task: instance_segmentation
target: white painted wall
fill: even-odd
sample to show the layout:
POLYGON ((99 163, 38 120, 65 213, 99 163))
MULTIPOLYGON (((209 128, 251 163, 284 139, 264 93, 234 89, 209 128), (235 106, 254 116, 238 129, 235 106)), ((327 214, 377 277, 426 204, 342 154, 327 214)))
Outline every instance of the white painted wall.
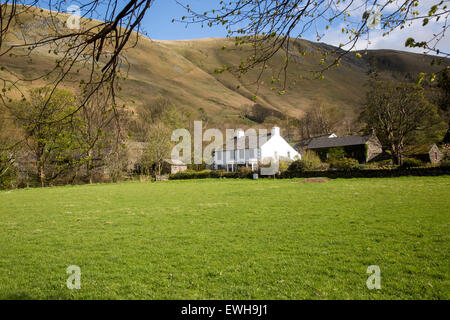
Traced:
POLYGON ((281 157, 288 158, 292 160, 301 159, 301 155, 292 147, 286 142, 286 140, 279 135, 279 131, 272 130, 272 136, 265 144, 261 146, 261 160, 263 161, 270 158, 271 159, 279 160, 281 157))
POLYGON ((217 170, 217 165, 222 165, 234 163, 234 164, 239 163, 264 161, 269 159, 274 160, 278 160, 281 158, 288 158, 292 160, 301 159, 301 155, 292 147, 288 144, 280 134, 280 127, 274 127, 271 131, 271 137, 262 145, 260 149, 245 150, 244 158, 242 158, 242 152, 238 150, 228 150, 224 151, 220 150, 216 150, 214 157, 214 166, 217 170))

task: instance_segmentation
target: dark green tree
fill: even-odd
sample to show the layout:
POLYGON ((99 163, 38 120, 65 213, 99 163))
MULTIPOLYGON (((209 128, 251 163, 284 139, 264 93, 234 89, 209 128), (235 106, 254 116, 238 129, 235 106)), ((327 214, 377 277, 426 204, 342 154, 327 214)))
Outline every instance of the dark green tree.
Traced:
POLYGON ((16 162, 20 148, 20 139, 22 134, 17 126, 14 125, 10 113, 6 110, 0 110, 0 189, 5 188, 11 188, 16 176, 16 162))
POLYGON ((170 127, 165 124, 164 122, 160 121, 150 126, 147 138, 147 145, 143 155, 141 159, 141 164, 145 172, 153 171, 155 175, 161 175, 162 166, 165 158, 166 159, 170 158, 171 149, 172 149, 171 135, 172 131, 170 127))
POLYGON ((449 69, 445 68, 439 75, 438 80, 438 85, 439 91, 437 100, 437 104, 440 110, 441 115, 448 124, 447 132, 443 140, 444 143, 450 143, 450 76, 449 69))
POLYGON ((25 131, 25 142, 26 148, 30 154, 29 158, 31 162, 35 163, 36 173, 42 186, 60 176, 68 170, 84 162, 83 151, 85 147, 82 143, 81 134, 82 120, 80 116, 73 112, 76 107, 76 101, 74 95, 68 91, 58 89, 54 91, 49 87, 45 87, 32 90, 29 99, 23 99, 12 104, 12 111, 18 124, 25 131))
POLYGON ((394 164, 402 164, 402 159, 406 146, 418 143, 418 136, 422 139, 431 138, 437 134, 443 135, 442 128, 443 123, 438 113, 436 106, 428 102, 424 97, 424 89, 418 85, 406 83, 394 83, 371 80, 370 88, 366 96, 366 100, 359 118, 365 123, 367 131, 375 130, 378 137, 387 150, 391 152, 394 164))

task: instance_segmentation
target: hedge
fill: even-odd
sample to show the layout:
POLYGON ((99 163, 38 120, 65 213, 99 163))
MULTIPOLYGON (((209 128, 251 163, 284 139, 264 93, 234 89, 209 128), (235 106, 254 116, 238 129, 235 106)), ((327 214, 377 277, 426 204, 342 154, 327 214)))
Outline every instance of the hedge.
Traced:
MULTIPOLYGON (((439 167, 404 168, 388 169, 366 169, 360 170, 356 169, 352 170, 305 171, 296 171, 298 172, 287 171, 277 175, 276 178, 300 178, 325 177, 333 179, 336 178, 364 178, 387 177, 414 176, 429 176, 450 175, 450 166, 441 166, 439 167)), ((253 174, 251 173, 245 173, 204 170, 205 171, 193 172, 180 172, 169 176, 169 180, 190 179, 221 178, 246 178, 251 179, 253 174)), ((268 177, 273 178, 273 176, 260 176, 260 178, 268 177)))
POLYGON ((179 172, 175 174, 171 174, 169 177, 170 180, 191 179, 196 179, 217 178, 252 178, 252 173, 233 172, 229 172, 217 170, 213 171, 214 170, 204 170, 202 171, 191 171, 179 172))
POLYGON ((440 167, 432 167, 410 168, 382 169, 366 169, 360 170, 356 169, 352 170, 339 170, 315 171, 291 172, 287 171, 280 174, 278 178, 309 178, 314 177, 341 178, 364 178, 387 177, 414 176, 429 176, 450 175, 450 166, 442 166, 440 167))

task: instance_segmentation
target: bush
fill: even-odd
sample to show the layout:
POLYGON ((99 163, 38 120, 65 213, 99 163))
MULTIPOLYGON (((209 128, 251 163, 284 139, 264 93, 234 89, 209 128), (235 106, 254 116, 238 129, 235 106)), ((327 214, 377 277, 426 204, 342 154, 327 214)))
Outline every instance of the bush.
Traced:
POLYGON ((289 161, 290 162, 286 161, 279 161, 279 172, 284 172, 288 170, 290 165, 293 162, 289 161))
POLYGON ((420 168, 406 168, 384 169, 373 169, 359 170, 355 169, 349 170, 321 171, 309 171, 293 173, 294 172, 285 172, 278 176, 281 178, 300 178, 323 177, 327 177, 332 179, 339 178, 372 178, 410 176, 431 176, 450 175, 450 167, 422 167, 420 168))
POLYGON ((315 170, 320 171, 325 171, 329 170, 330 166, 328 163, 322 162, 321 165, 316 168, 315 169, 315 170))
POLYGON ((331 161, 345 158, 346 154, 346 153, 343 147, 333 147, 335 148, 330 148, 328 151, 328 159, 331 161))
POLYGON ((358 160, 351 158, 344 158, 342 159, 336 159, 329 161, 330 167, 340 170, 344 170, 347 171, 358 168, 359 164, 358 160))
POLYGON ((306 166, 304 161, 300 160, 297 160, 293 162, 289 165, 287 172, 294 173, 298 173, 302 172, 306 170, 306 166))
POLYGON ((440 162, 440 166, 443 167, 450 167, 450 160, 444 160, 440 162))
POLYGON ((382 160, 376 163, 379 165, 379 167, 392 166, 393 164, 393 163, 392 159, 385 159, 387 160, 382 160))
POLYGON ((406 158, 405 160, 404 158, 402 165, 399 167, 403 168, 407 168, 420 167, 424 165, 423 162, 417 159, 411 158, 406 158))
POLYGON ((203 164, 192 164, 188 165, 189 170, 191 171, 198 172, 207 170, 206 168, 206 164, 203 160, 202 163, 203 164))
POLYGON ((450 161, 450 144, 446 144, 441 147, 442 155, 442 160, 446 161, 450 161))
POLYGON ((319 170, 323 168, 324 166, 320 158, 314 151, 310 150, 306 150, 302 155, 302 157, 301 161, 304 163, 306 170, 319 170))
POLYGON ((242 177, 248 178, 252 177, 250 172, 250 174, 234 172, 229 172, 218 170, 207 170, 197 171, 188 170, 169 175, 170 180, 191 179, 195 179, 218 178, 244 178, 242 177))
POLYGON ((247 167, 243 166, 239 168, 239 176, 242 177, 247 177, 251 175, 252 173, 252 169, 247 167))
POLYGON ((9 165, 6 154, 0 154, 0 168, 2 168, 1 174, 0 177, 0 190, 10 189, 18 187, 17 186, 17 181, 18 175, 17 168, 15 164, 11 164, 9 165))
POLYGON ((371 167, 366 164, 358 164, 355 168, 355 169, 360 170, 365 170, 370 168, 371 167))
POLYGON ((367 164, 367 167, 370 169, 389 169, 394 167, 392 160, 393 159, 386 159, 388 160, 383 160, 376 162, 371 162, 367 164))
POLYGON ((171 179, 173 177, 177 179, 200 179, 209 178, 211 174, 212 171, 210 170, 195 171, 193 170, 184 170, 186 171, 176 173, 176 174, 171 175, 171 179))
POLYGON ((17 184, 17 173, 14 167, 8 171, 8 172, 1 176, 0 177, 0 190, 3 190, 16 188, 17 184))

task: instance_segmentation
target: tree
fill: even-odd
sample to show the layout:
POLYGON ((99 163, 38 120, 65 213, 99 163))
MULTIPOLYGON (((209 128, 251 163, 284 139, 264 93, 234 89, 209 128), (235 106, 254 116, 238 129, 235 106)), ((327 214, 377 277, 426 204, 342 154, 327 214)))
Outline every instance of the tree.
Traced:
POLYGON ((315 136, 328 135, 332 133, 337 130, 339 124, 343 119, 343 115, 341 111, 335 106, 325 105, 319 101, 316 101, 313 106, 306 111, 304 117, 300 121, 300 127, 303 137, 309 138, 315 136))
POLYGON ((32 155, 31 160, 35 162, 36 172, 40 180, 41 186, 45 186, 46 182, 56 179, 68 169, 78 165, 84 161, 82 154, 83 146, 80 139, 80 129, 82 122, 80 117, 72 112, 76 107, 75 98, 70 92, 63 90, 59 90, 53 91, 52 88, 46 87, 32 90, 30 99, 17 101, 13 104, 12 111, 18 124, 21 126, 25 133, 25 143, 27 148, 32 155), (72 114, 70 118, 65 115, 72 114))
MULTIPOLYGON (((439 108, 445 113, 447 114, 450 110, 450 73, 449 68, 445 68, 440 74, 438 79, 438 83, 437 87, 441 90, 441 95, 439 99, 438 104, 439 108)), ((449 117, 450 119, 450 116, 446 115, 449 117)))
POLYGON ((121 143, 117 143, 111 145, 106 155, 103 156, 105 170, 108 174, 112 182, 116 182, 120 180, 123 176, 123 175, 127 168, 128 160, 128 155, 127 150, 125 145, 121 143))
MULTIPOLYGON (((26 56, 31 63, 37 52, 47 52, 55 57, 55 63, 37 75, 18 77, 14 70, 1 65, 0 81, 3 87, 0 98, 5 106, 12 102, 11 98, 18 94, 24 97, 28 94, 22 90, 37 80, 52 88, 47 100, 41 105, 43 114, 52 95, 68 81, 78 82, 80 89, 78 95, 83 98, 75 106, 51 121, 65 123, 87 105, 100 91, 104 97, 96 107, 106 112, 112 107, 114 116, 118 117, 120 81, 127 78, 127 71, 130 66, 124 53, 138 42, 142 32, 141 23, 151 7, 153 0, 90 0, 79 2, 81 19, 77 21, 76 14, 69 17, 65 14, 67 9, 65 0, 5 0, 0 5, 0 58, 11 59, 26 56), (51 11, 34 7, 38 5, 51 11)), ((450 13, 444 0, 425 9, 419 7, 419 0, 402 0, 395 3, 389 0, 374 0, 352 1, 333 0, 327 1, 291 0, 282 1, 272 0, 231 0, 221 1, 218 9, 194 11, 186 4, 188 15, 180 19, 184 23, 200 23, 205 26, 224 25, 237 46, 246 46, 248 55, 235 67, 224 66, 217 71, 230 70, 244 74, 253 68, 261 68, 258 83, 271 58, 279 51, 285 55, 285 63, 280 70, 273 70, 272 83, 282 83, 281 94, 286 86, 288 65, 293 55, 308 54, 295 40, 304 37, 313 27, 318 41, 327 33, 330 27, 343 24, 342 32, 348 36, 348 40, 336 49, 322 50, 318 67, 310 73, 316 78, 321 78, 326 70, 339 65, 344 55, 352 51, 360 40, 367 40, 377 21, 386 35, 394 30, 403 28, 414 21, 421 21, 424 26, 438 22, 442 24, 439 32, 433 33, 428 40, 418 41, 409 37, 405 42, 405 46, 422 48, 426 51, 448 56, 449 54, 439 50, 438 45, 448 28, 447 22, 450 13)), ((38 127, 44 119, 38 118, 31 126, 38 127)), ((35 128, 28 128, 31 133, 35 128)))
POLYGON ((285 114, 282 120, 281 119, 282 126, 284 129, 284 134, 286 138, 287 141, 290 142, 294 140, 294 133, 299 127, 299 120, 292 117, 286 112, 285 113, 285 114))
POLYGON ((171 149, 172 149, 171 135, 172 131, 167 125, 162 122, 158 122, 150 126, 147 138, 147 146, 145 150, 142 158, 141 163, 146 172, 152 171, 157 175, 161 175, 161 171, 164 159, 170 158, 171 149))
POLYGON ((429 103, 424 97, 424 89, 416 84, 383 82, 372 80, 360 118, 366 125, 366 131, 375 130, 379 139, 386 148, 391 152, 394 164, 401 165, 405 146, 412 143, 416 139, 416 135, 421 134, 427 130, 442 123, 435 106, 429 103))
MULTIPOLYGON (((31 57, 33 52, 45 47, 50 53, 55 54, 56 62, 51 70, 42 75, 41 79, 51 74, 52 78, 53 88, 59 87, 62 81, 70 77, 70 73, 74 72, 80 75, 85 75, 80 83, 83 90, 87 93, 81 105, 87 102, 96 91, 109 87, 109 95, 104 98, 114 100, 117 88, 115 84, 120 66, 125 62, 121 54, 127 47, 127 43, 131 40, 131 47, 138 39, 138 35, 134 32, 140 30, 140 24, 153 0, 106 1, 100 0, 92 0, 86 1, 77 8, 73 7, 72 17, 66 16, 67 4, 65 0, 45 1, 31 0, 15 1, 6 0, 0 6, 0 56, 21 54, 23 49, 28 49, 27 55, 31 57), (36 22, 42 23, 46 35, 36 34, 28 25, 30 17, 36 22), (19 41, 13 44, 5 41, 12 32, 24 35, 18 37, 19 41), (85 68, 89 71, 85 74, 80 73, 80 68, 85 68), (47 7, 50 11, 40 9, 33 6, 47 7), (78 19, 77 15, 87 19, 78 19)), ((18 84, 9 79, 3 79, 5 88, 9 84, 18 89, 18 84)), ((5 70, 13 77, 13 71, 5 70)), ((33 79, 20 79, 28 82, 33 79)))
POLYGON ((265 123, 263 122, 278 121, 285 116, 279 111, 272 108, 267 107, 257 103, 252 105, 245 105, 243 108, 242 116, 260 124, 265 123))
POLYGON ((437 95, 437 104, 439 108, 441 114, 443 118, 447 121, 448 125, 447 132, 443 141, 446 143, 450 143, 450 78, 449 69, 445 68, 440 74, 438 79, 438 83, 437 87, 439 88, 439 92, 437 95))
POLYGON ((3 113, 0 109, 0 188, 5 187, 11 187, 11 182, 15 179, 16 173, 15 174, 17 156, 20 149, 20 137, 21 133, 19 129, 13 122, 10 113, 3 109, 3 113))
POLYGON ((85 174, 90 184, 93 183, 96 170, 105 166, 105 160, 107 160, 107 166, 113 180, 120 176, 117 172, 121 166, 123 156, 122 143, 124 139, 122 130, 126 128, 127 124, 128 116, 123 108, 115 108, 111 106, 108 108, 98 108, 101 102, 103 96, 97 93, 94 99, 89 100, 84 107, 78 113, 81 119, 79 128, 80 134, 78 135, 80 144, 84 148, 81 150, 82 156, 85 160, 85 174))
POLYGON ((342 159, 346 157, 346 153, 344 148, 342 147, 333 147, 328 150, 328 159, 331 160, 335 160, 342 159))
POLYGON ((137 108, 137 114, 129 120, 129 127, 132 133, 134 140, 143 142, 147 140, 149 132, 151 129, 151 125, 161 122, 173 129, 180 128, 187 125, 186 117, 187 113, 182 111, 174 104, 169 100, 160 96, 157 97, 157 98, 146 104, 137 108))
MULTIPOLYGON (((14 70, 4 66, 1 67, 2 73, 0 80, 3 86, 0 98, 5 106, 13 102, 11 97, 19 95, 24 98, 28 95, 23 89, 28 87, 32 81, 38 80, 51 88, 46 101, 40 105, 44 114, 52 95, 67 82, 78 82, 80 89, 79 100, 74 108, 67 109, 51 121, 64 123, 87 105, 100 92, 103 96, 102 101, 95 106, 105 112, 111 108, 118 109, 117 95, 120 90, 119 80, 127 78, 128 62, 123 54, 127 49, 135 46, 140 36, 140 23, 154 0, 130 0, 126 1, 92 0, 76 2, 80 7, 70 6, 73 15, 69 17, 66 13, 69 4, 64 0, 50 0, 46 1, 30 0, 5 0, 0 5, 0 58, 13 59, 26 56, 31 64, 36 52, 44 51, 55 56, 55 62, 39 74, 25 77, 18 77, 14 70), (34 6, 50 9, 45 10, 34 6), (35 29, 38 24, 39 30, 35 29)), ((43 119, 38 119, 29 126, 38 127, 43 119)), ((114 111, 114 115, 118 116, 119 112, 114 111)), ((28 131, 34 131, 33 127, 28 131)))

